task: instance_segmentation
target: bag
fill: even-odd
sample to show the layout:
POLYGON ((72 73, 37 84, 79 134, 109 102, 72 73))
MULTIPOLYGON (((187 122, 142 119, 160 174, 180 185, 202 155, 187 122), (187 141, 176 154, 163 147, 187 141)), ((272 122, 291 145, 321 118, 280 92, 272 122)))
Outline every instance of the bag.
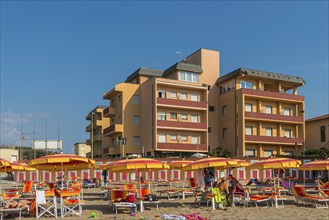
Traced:
POLYGON ((31 215, 35 215, 36 213, 36 201, 34 198, 31 203, 29 208, 29 212, 31 215))
POLYGON ((154 201, 158 201, 158 199, 156 195, 154 194, 149 194, 145 195, 146 198, 142 201, 150 201, 150 202, 154 201))
POLYGON ((129 195, 124 199, 119 202, 125 202, 134 203, 135 199, 134 195, 129 195))

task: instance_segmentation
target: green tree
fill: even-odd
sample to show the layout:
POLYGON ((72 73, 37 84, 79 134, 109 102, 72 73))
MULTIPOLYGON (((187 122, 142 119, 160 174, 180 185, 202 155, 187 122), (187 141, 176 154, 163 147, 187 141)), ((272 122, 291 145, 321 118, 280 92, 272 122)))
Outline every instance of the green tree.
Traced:
POLYGON ((225 157, 227 158, 231 156, 231 152, 230 152, 226 149, 221 148, 223 147, 218 146, 218 147, 214 149, 210 152, 209 151, 209 156, 220 157, 225 157))

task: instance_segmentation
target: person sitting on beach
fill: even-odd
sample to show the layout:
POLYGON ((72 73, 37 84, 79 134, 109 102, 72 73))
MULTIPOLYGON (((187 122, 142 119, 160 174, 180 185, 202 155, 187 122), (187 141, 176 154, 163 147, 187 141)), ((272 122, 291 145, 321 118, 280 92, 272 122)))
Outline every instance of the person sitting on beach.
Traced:
POLYGON ((22 199, 22 200, 17 201, 13 200, 6 202, 6 206, 5 204, 4 209, 20 208, 26 207, 26 206, 31 204, 31 201, 22 199))
MULTIPOLYGON (((218 194, 215 198, 215 202, 218 204, 218 208, 222 210, 226 210, 226 207, 223 207, 227 205, 227 200, 226 198, 229 193, 230 193, 229 190, 228 184, 225 177, 222 178, 219 178, 217 182, 215 182, 214 187, 214 188, 218 188, 218 194)), ((214 192, 215 194, 215 191, 214 192)))
POLYGON ((235 207, 234 200, 234 193, 237 192, 243 192, 243 188, 242 186, 236 178, 231 174, 230 174, 228 178, 228 182, 229 194, 227 196, 227 200, 228 202, 231 207, 235 207))

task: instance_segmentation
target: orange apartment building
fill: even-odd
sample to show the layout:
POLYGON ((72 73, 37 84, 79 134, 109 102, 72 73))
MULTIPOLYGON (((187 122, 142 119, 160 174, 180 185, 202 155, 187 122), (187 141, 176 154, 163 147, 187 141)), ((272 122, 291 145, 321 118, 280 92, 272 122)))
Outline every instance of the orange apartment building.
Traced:
POLYGON ((325 114, 327 115, 318 116, 320 117, 311 118, 305 121, 306 131, 305 145, 308 150, 312 150, 319 149, 323 147, 329 147, 329 114, 325 114))
POLYGON ((204 49, 200 49, 179 62, 164 70, 159 70, 147 68, 139 68, 123 82, 116 85, 103 95, 103 99, 109 100, 109 106, 103 109, 103 117, 109 120, 108 126, 103 127, 103 134, 109 141, 108 145, 103 145, 103 156, 112 158, 132 154, 142 154, 159 158, 172 157, 189 157, 195 153, 206 153, 219 146, 227 149, 231 152, 233 157, 267 157, 272 154, 289 155, 302 152, 304 143, 305 132, 304 113, 304 97, 297 94, 297 88, 304 85, 304 80, 299 77, 247 69, 239 69, 220 77, 220 60, 218 51, 204 49), (121 139, 126 138, 126 144, 122 144, 121 139))
POLYGON ((297 88, 305 84, 304 80, 299 77, 284 75, 276 73, 240 68, 218 79, 217 83, 219 90, 219 94, 218 98, 220 111, 218 120, 220 133, 219 134, 219 142, 223 147, 228 149, 235 156, 241 157, 245 156, 254 157, 267 157, 273 155, 290 155, 302 153, 303 149, 305 133, 304 112, 304 97, 299 95, 297 88))
POLYGON ((107 106, 98 106, 90 112, 86 117, 86 121, 87 120, 91 122, 86 127, 86 132, 89 132, 90 136, 90 139, 86 140, 86 145, 90 147, 90 151, 94 151, 92 152, 86 152, 86 156, 90 158, 102 158, 103 153, 103 149, 105 149, 108 145, 109 147, 109 138, 105 137, 103 134, 103 129, 109 126, 110 122, 109 118, 107 118, 103 116, 103 112, 106 107, 107 106))

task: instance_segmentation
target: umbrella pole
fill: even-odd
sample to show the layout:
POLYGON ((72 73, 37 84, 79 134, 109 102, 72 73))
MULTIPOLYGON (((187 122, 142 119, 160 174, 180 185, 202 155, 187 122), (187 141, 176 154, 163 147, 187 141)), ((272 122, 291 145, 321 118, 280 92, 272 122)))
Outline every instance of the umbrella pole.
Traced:
POLYGON ((61 164, 61 189, 63 189, 63 181, 64 183, 63 176, 63 161, 61 164))

